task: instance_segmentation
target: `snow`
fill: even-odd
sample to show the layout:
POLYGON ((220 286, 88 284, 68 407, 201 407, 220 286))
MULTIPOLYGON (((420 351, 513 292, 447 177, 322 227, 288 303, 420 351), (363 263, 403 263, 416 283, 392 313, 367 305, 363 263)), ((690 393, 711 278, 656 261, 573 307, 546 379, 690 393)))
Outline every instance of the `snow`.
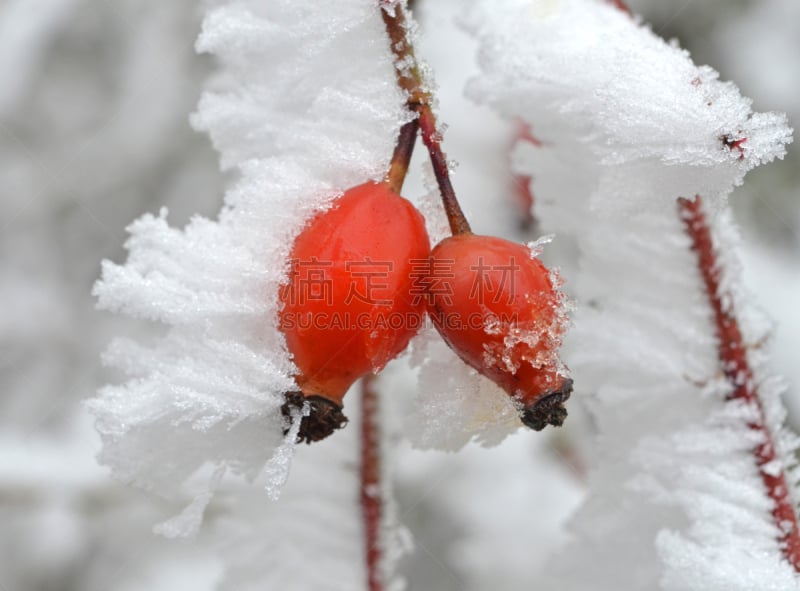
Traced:
MULTIPOLYGON (((192 476, 209 464, 251 480, 260 475, 282 440, 281 395, 292 388, 294 369, 277 326, 278 291, 284 275, 289 246, 310 215, 347 187, 382 175, 392 151, 396 131, 405 119, 402 97, 394 84, 394 73, 382 21, 370 2, 353 0, 324 10, 304 8, 293 2, 230 2, 210 9, 196 47, 215 54, 222 68, 203 96, 192 124, 209 132, 225 169, 236 168, 239 177, 226 195, 218 221, 195 216, 183 230, 169 226, 166 212, 141 217, 129 227, 128 260, 122 265, 106 261, 94 292, 101 308, 167 324, 170 330, 153 345, 118 341, 111 346, 103 361, 126 372, 130 381, 106 387, 89 403, 104 441, 101 459, 120 478, 164 495, 175 496, 192 476)), ((288 460, 269 465, 270 480, 278 485, 283 479, 275 469, 288 470, 288 460)), ((210 480, 202 498, 213 488, 210 480)))
MULTIPOLYGON (((513 400, 501 388, 472 369, 465 369, 462 361, 441 339, 433 328, 429 328, 412 341, 411 364, 419 367, 416 388, 416 395, 406 414, 404 434, 417 448, 457 451, 471 441, 490 446, 496 444, 521 427, 518 410, 513 400)), ((397 381, 387 385, 388 396, 401 396, 402 382, 397 381)))
MULTIPOLYGON (((309 446, 302 446, 295 451, 290 474, 279 499, 271 501, 259 490, 219 492, 220 501, 233 506, 220 516, 215 528, 220 551, 227 568, 219 589, 241 591, 269 588, 303 591, 310 589, 350 590, 362 588, 366 577, 363 555, 362 521, 358 499, 359 489, 353 474, 357 472, 360 419, 357 409, 347 405, 345 411, 351 420, 347 428, 328 439, 309 446)), ((354 391, 348 401, 358 397, 354 391)))
POLYGON ((731 83, 722 83, 711 67, 694 65, 687 53, 657 37, 649 29, 637 25, 624 13, 601 1, 567 0, 551 5, 545 17, 536 12, 545 3, 510 0, 492 4, 476 3, 467 22, 482 42, 479 58, 484 74, 470 82, 469 95, 493 106, 506 116, 519 115, 529 122, 538 138, 546 143, 559 143, 564 135, 584 145, 589 158, 604 168, 599 189, 617 196, 612 205, 624 210, 626 205, 634 207, 643 200, 700 194, 711 200, 728 194, 750 168, 786 154, 784 146, 791 138, 784 115, 752 113, 749 100, 742 97, 731 83), (723 147, 721 138, 748 138, 743 153, 723 147), (480 29, 480 22, 492 23, 480 29), (562 75, 567 67, 571 75, 562 75))
MULTIPOLYGON (((481 74, 470 82, 469 95, 529 124, 544 146, 520 146, 515 157, 516 172, 533 176, 538 203, 535 211, 545 230, 572 236, 578 250, 577 260, 567 260, 578 307, 566 344, 566 361, 573 371, 578 397, 587 401, 599 434, 590 458, 589 495, 568 526, 573 536, 545 568, 543 588, 562 589, 794 589, 800 584, 777 544, 778 529, 751 451, 761 438, 747 423, 759 415, 735 403, 724 403, 729 386, 721 377, 713 322, 704 286, 675 199, 702 194, 722 259, 721 297, 734 312, 743 311, 745 343, 756 343, 764 337, 764 326, 751 311, 753 303, 743 291, 735 252, 739 244, 727 207, 727 196, 753 166, 784 156, 791 132, 783 115, 752 113, 751 103, 707 66, 694 66, 686 52, 663 40, 609 4, 587 0, 567 0, 556 3, 512 1, 474 4, 467 22, 480 41, 481 74), (732 140, 747 138, 738 150, 732 140)), ((767 411, 769 428, 781 442, 780 427, 784 417, 776 390, 763 380, 757 351, 748 354, 767 411)), ((794 448, 781 443, 779 457, 790 458, 794 448)))
MULTIPOLYGON (((8 0, 0 5, 0 379, 0 588, 96 591, 272 588, 363 588, 363 537, 358 506, 357 391, 345 399, 351 424, 322 446, 296 448, 277 420, 274 395, 293 371, 287 355, 270 340, 270 294, 297 223, 351 184, 382 173, 402 114, 379 19, 368 16, 375 6, 348 0, 334 9, 304 2, 8 0), (108 445, 102 453, 120 475, 160 494, 148 494, 119 482, 93 460, 102 444, 82 400, 107 383, 99 406, 108 445), (96 312, 90 289, 107 258, 97 296, 112 311, 96 312), (203 11, 208 15, 198 47, 214 55, 194 53, 203 11), (188 121, 210 72, 200 109, 188 121)), ((701 89, 684 84, 693 67, 679 51, 652 38, 639 54, 631 50, 650 34, 597 5, 578 1, 491 2, 487 27, 512 11, 490 38, 459 0, 416 3, 422 27, 416 53, 435 69, 437 110, 457 192, 475 231, 530 243, 543 233, 556 235, 540 257, 560 267, 580 311, 566 357, 577 378, 565 427, 536 434, 520 428, 506 394, 467 368, 431 331, 421 334, 409 358, 389 365, 379 379, 382 404, 386 568, 395 588, 454 590, 584 589, 796 589, 796 576, 779 557, 774 524, 749 449, 758 439, 741 424, 758 416, 751 406, 719 403, 729 390, 719 376, 706 306, 673 204, 675 189, 707 187, 715 233, 726 245, 725 301, 739 316, 780 456, 763 470, 787 469, 791 483, 800 473, 790 460, 798 437, 778 427, 797 398, 798 151, 790 146, 785 163, 763 167, 732 196, 744 241, 727 215, 727 191, 758 158, 780 154, 780 118, 770 114, 746 157, 713 141, 715 132, 756 126, 746 101, 705 71, 701 89), (498 60, 487 82, 472 82, 469 96, 489 99, 507 118, 523 106, 542 145, 521 142, 507 154, 517 123, 461 96, 465 78, 481 76, 473 59, 477 41, 490 46, 481 59, 498 60), (539 229, 519 231, 509 183, 520 173, 531 174, 539 229), (528 9, 544 46, 534 68, 526 64, 533 25, 513 11, 528 9), (453 27, 453 17, 483 31, 476 42, 453 27), (539 101, 543 94, 575 94, 573 103, 539 101), (556 28, 592 52, 565 48, 556 28), (609 53, 623 61, 584 71, 609 53), (644 58, 671 61, 668 68, 645 68, 644 58), (731 95, 711 109, 698 97, 731 95)), ((712 63, 761 109, 786 110, 796 128, 797 3, 793 0, 670 2, 631 0, 633 11, 648 11, 657 35, 677 35, 698 62, 712 63)), ((418 147, 404 193, 422 208, 434 241, 448 234, 425 151, 418 147)))

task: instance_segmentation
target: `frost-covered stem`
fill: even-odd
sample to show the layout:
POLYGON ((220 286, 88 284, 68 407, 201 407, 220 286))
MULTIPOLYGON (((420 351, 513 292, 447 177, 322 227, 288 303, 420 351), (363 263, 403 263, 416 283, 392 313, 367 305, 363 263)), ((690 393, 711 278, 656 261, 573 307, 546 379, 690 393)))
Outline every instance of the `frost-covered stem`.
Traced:
POLYGON ((428 150, 446 214, 453 235, 471 233, 471 228, 461 208, 449 177, 449 169, 447 161, 440 144, 440 135, 436 130, 436 121, 430 106, 426 104, 421 107, 419 113, 422 138, 428 150))
POLYGON ((396 64, 398 84, 408 94, 407 105, 410 110, 417 113, 423 141, 428 151, 451 230, 454 235, 472 232, 462 211, 450 179, 448 163, 441 147, 441 135, 436 128, 436 120, 431 107, 432 97, 430 93, 425 87, 414 53, 412 42, 409 36, 405 0, 383 0, 381 4, 382 14, 393 52, 396 58, 396 64))
POLYGON ((782 534, 779 538, 786 558, 796 570, 800 573, 800 534, 796 510, 791 499, 786 476, 783 470, 775 473, 771 467, 779 464, 773 437, 766 423, 764 408, 756 388, 752 370, 748 362, 747 351, 734 311, 721 291, 722 267, 717 257, 701 199, 698 195, 694 200, 680 198, 678 202, 681 215, 698 257, 698 264, 714 316, 719 344, 719 360, 725 375, 732 388, 730 398, 741 400, 751 405, 757 410, 758 420, 749 423, 749 427, 761 433, 764 439, 754 450, 756 461, 768 494, 774 503, 772 514, 777 527, 782 534))
POLYGON ((382 557, 380 534, 382 515, 380 437, 378 418, 378 399, 373 376, 367 376, 362 380, 361 389, 361 438, 360 495, 365 537, 365 553, 369 591, 382 591, 384 587, 383 572, 381 567, 382 557))

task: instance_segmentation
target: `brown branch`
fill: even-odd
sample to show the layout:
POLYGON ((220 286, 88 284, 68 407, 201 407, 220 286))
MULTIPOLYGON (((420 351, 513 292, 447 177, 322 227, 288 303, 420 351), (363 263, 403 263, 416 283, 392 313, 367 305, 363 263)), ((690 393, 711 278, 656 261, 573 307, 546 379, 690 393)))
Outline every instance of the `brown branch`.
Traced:
POLYGON ((471 233, 471 229, 457 199, 451 181, 446 157, 441 147, 441 135, 436 128, 436 120, 431 107, 432 98, 430 93, 426 88, 417 62, 414 55, 413 46, 409 37, 405 0, 381 0, 381 12, 396 60, 398 86, 408 94, 407 107, 418 116, 423 142, 428 150, 446 214, 453 234, 471 233))
POLYGON ((369 591, 382 591, 384 587, 383 573, 381 568, 382 554, 380 535, 382 515, 380 433, 378 418, 378 397, 374 387, 374 377, 370 375, 362 379, 361 388, 361 440, 360 497, 365 536, 365 551, 368 586, 369 591))
POLYGON ((758 419, 747 424, 750 428, 762 434, 763 440, 754 450, 755 459, 768 495, 774 502, 772 513, 774 521, 780 533, 779 537, 784 555, 796 571, 800 573, 800 533, 796 509, 790 496, 788 481, 783 469, 776 475, 765 467, 778 459, 773 436, 766 423, 764 408, 755 384, 753 372, 748 361, 746 348, 737 319, 731 306, 724 304, 721 286, 722 273, 701 199, 698 195, 693 201, 681 197, 678 201, 680 213, 692 242, 692 248, 697 254, 699 267, 714 316, 719 348, 718 354, 721 367, 732 388, 729 398, 746 402, 758 411, 758 419))

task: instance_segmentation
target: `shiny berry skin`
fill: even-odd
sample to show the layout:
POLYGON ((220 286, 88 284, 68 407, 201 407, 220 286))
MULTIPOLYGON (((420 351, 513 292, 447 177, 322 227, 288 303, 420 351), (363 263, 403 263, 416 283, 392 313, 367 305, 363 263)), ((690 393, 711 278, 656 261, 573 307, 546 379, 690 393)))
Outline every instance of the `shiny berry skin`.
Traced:
POLYGON ((566 416, 563 404, 571 393, 572 383, 559 359, 558 352, 567 323, 563 297, 554 284, 550 271, 525 246, 499 238, 465 233, 446 238, 434 248, 431 255, 431 276, 428 300, 428 312, 442 337, 461 359, 500 386, 520 404, 522 422, 538 431, 548 424, 560 425, 566 416))
POLYGON ((385 184, 370 182, 347 190, 330 208, 314 217, 295 240, 290 256, 289 282, 281 291, 280 325, 293 360, 299 371, 295 377, 300 392, 287 394, 287 400, 296 404, 311 401, 312 416, 304 418, 299 439, 306 441, 322 439, 347 421, 341 413, 343 395, 357 379, 370 372, 376 372, 405 349, 409 341, 424 324, 425 298, 413 294, 413 267, 430 255, 430 244, 423 217, 410 202, 390 190, 385 184))

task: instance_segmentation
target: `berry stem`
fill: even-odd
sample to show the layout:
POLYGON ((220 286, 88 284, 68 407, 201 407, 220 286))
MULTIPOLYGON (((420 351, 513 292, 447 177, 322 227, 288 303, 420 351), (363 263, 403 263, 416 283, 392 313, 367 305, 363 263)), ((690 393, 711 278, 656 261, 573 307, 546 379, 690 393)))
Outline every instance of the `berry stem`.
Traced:
POLYGON ((471 233, 471 228, 460 206, 449 176, 449 169, 446 157, 441 148, 440 139, 441 135, 436 131, 436 121, 430 105, 426 103, 420 107, 419 112, 420 125, 423 142, 427 147, 447 218, 453 235, 467 234, 471 233))
POLYGON ((400 194, 409 166, 413 152, 419 127, 419 120, 416 118, 402 126, 400 130, 388 173, 386 178, 386 182, 389 188, 396 194, 400 194))
POLYGON ((680 214, 692 243, 692 248, 697 254, 699 267, 713 313, 718 340, 718 354, 721 368, 732 389, 729 399, 742 400, 756 409, 758 419, 747 424, 750 428, 761 433, 764 439, 754 450, 755 459, 768 495, 773 501, 772 515, 779 532, 779 540, 785 557, 798 573, 800 573, 800 531, 796 509, 790 496, 788 480, 783 469, 775 473, 771 467, 779 464, 774 439, 766 422, 765 411, 755 384, 754 375, 747 358, 747 350, 732 306, 723 303, 729 301, 721 287, 723 269, 717 256, 701 198, 697 195, 693 201, 682 197, 678 201, 680 214))
POLYGON ((398 86, 407 93, 407 108, 417 115, 423 141, 428 151, 452 234, 472 233, 469 224, 460 206, 450 179, 449 169, 446 157, 441 147, 441 134, 437 131, 436 120, 431 106, 432 98, 430 91, 426 89, 419 66, 415 58, 413 46, 409 36, 406 0, 382 0, 380 5, 383 18, 395 58, 398 86))
POLYGON ((365 536, 365 553, 369 591, 382 591, 384 587, 383 572, 381 567, 382 557, 380 534, 382 515, 380 436, 378 417, 379 404, 374 385, 374 376, 368 375, 361 382, 361 406, 362 410, 361 427, 360 497, 365 536))

